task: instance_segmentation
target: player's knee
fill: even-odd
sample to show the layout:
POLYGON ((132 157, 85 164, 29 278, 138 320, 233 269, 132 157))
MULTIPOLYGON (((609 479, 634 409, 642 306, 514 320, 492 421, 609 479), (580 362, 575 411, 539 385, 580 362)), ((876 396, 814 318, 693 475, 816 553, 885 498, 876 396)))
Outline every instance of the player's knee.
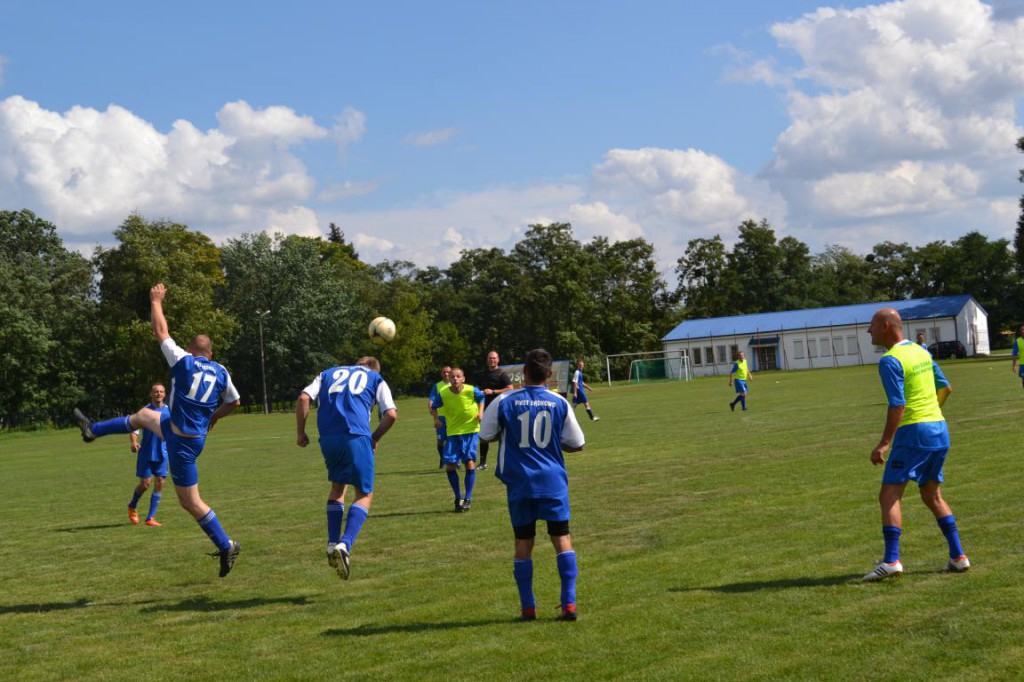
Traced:
POLYGON ((536 534, 536 521, 517 526, 513 526, 514 535, 517 540, 529 540, 535 538, 536 534))
POLYGON ((569 522, 567 519, 562 521, 547 521, 547 525, 548 535, 554 538, 559 538, 570 535, 569 526, 569 522))

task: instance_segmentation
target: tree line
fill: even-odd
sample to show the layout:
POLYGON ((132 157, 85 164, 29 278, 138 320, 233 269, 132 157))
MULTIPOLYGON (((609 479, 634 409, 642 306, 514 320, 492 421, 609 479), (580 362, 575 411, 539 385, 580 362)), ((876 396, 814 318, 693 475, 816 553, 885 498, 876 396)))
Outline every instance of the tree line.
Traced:
POLYGON ((116 246, 96 248, 90 259, 65 248, 54 225, 26 210, 0 213, 0 429, 66 423, 73 406, 84 406, 97 418, 130 411, 140 407, 152 382, 165 379, 168 371, 150 330, 148 290, 158 280, 169 286, 165 307, 172 335, 183 346, 193 334, 206 333, 213 338, 215 357, 228 367, 246 405, 262 405, 264 368, 269 401, 290 401, 321 369, 371 353, 380 357, 388 381, 397 393, 424 395, 444 362, 462 365, 470 377, 483 369, 486 353, 493 349, 511 363, 533 347, 544 346, 560 359, 585 358, 592 367, 603 367, 604 354, 660 349, 660 338, 684 319, 965 293, 972 293, 988 311, 993 345, 999 345, 999 332, 1021 318, 1021 250, 973 231, 952 242, 937 241, 918 247, 884 241, 863 256, 836 245, 812 256, 807 245, 792 237, 777 238, 769 222, 743 221, 731 250, 720 236, 691 240, 676 262, 674 288, 660 274, 654 247, 642 238, 613 242, 601 236, 581 243, 568 223, 533 225, 512 249, 467 249, 448 268, 420 267, 406 261, 363 262, 343 231, 332 223, 323 238, 248 233, 217 246, 207 236, 184 225, 132 214, 115 230, 116 246), (366 324, 378 314, 394 318, 399 331, 394 343, 374 347, 366 336, 366 324))

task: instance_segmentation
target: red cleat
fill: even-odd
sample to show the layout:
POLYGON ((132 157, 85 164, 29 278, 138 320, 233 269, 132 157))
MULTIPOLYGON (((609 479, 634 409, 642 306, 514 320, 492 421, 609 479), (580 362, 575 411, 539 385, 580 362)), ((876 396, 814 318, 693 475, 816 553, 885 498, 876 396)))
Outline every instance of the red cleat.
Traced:
POLYGON ((132 524, 139 525, 139 517, 136 509, 128 506, 128 517, 132 524))
POLYGON ((156 518, 149 518, 145 520, 145 526, 159 527, 163 524, 159 522, 154 519, 156 518))
POLYGON ((577 619, 576 607, 575 604, 569 604, 562 607, 561 615, 558 618, 558 620, 563 621, 576 621, 577 619))

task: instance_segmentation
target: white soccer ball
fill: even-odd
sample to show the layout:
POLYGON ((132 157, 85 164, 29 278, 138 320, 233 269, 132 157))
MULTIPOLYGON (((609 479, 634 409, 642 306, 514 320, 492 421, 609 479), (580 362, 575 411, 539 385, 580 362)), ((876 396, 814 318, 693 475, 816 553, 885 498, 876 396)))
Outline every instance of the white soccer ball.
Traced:
POLYGON ((368 330, 368 336, 376 344, 384 344, 393 340, 396 334, 396 327, 394 322, 389 318, 382 316, 378 316, 370 324, 368 330))

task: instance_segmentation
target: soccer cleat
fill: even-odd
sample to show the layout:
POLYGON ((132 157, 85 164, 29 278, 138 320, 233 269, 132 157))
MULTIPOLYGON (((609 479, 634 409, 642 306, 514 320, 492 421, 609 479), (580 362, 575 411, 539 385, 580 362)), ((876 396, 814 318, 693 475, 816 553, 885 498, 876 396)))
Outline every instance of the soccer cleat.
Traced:
POLYGON ((735 410, 735 403, 730 403, 730 410, 734 412, 735 410))
POLYGON ((462 512, 466 512, 470 511, 471 501, 468 497, 467 499, 462 500, 461 509, 462 512))
POLYGON ((486 464, 482 464, 475 468, 478 470, 486 470, 488 467, 488 465, 486 464))
POLYGON ((149 518, 145 520, 145 526, 158 527, 162 526, 162 523, 158 522, 155 518, 149 518))
POLYGON ((456 498, 454 502, 454 512, 459 513, 463 512, 462 500, 460 498, 456 498))
POLYGON ((899 560, 891 564, 881 560, 873 571, 862 577, 862 582, 876 582, 891 578, 897 578, 901 576, 904 568, 899 560))
POLYGON ((600 419, 600 417, 596 416, 592 418, 592 421, 599 421, 600 419))
POLYGON ((577 620, 576 605, 571 603, 561 607, 561 613, 557 620, 562 621, 568 621, 573 622, 577 620))
POLYGON ((523 608, 519 617, 518 620, 522 622, 531 621, 536 620, 536 607, 530 607, 528 608, 523 608))
POLYGON ((139 524, 139 517, 136 509, 128 506, 128 517, 132 524, 137 525, 139 524))
POLYGON ((967 572, 970 567, 970 563, 968 559, 964 554, 955 559, 950 559, 944 568, 942 572, 951 573, 960 573, 967 572))
POLYGON ((87 443, 94 441, 96 437, 91 430, 91 420, 87 417, 76 407, 73 412, 73 418, 77 421, 81 431, 83 441, 87 443))
POLYGON ((348 580, 350 573, 350 565, 349 552, 347 546, 342 542, 337 544, 329 544, 327 551, 327 556, 330 566, 335 568, 339 577, 344 580, 348 580))
POLYGON ((223 578, 230 572, 240 551, 240 544, 232 540, 230 544, 229 548, 212 553, 211 556, 218 556, 220 560, 220 564, 219 577, 223 578))

